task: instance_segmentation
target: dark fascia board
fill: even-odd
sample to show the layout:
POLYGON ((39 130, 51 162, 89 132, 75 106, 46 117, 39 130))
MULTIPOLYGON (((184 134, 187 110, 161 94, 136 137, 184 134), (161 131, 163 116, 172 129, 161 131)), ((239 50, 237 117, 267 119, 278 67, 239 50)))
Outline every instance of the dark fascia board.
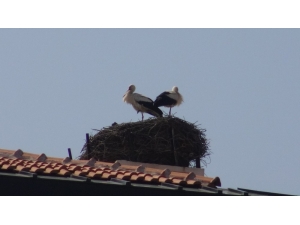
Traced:
POLYGON ((60 196, 87 196, 85 195, 94 196, 112 195, 123 196, 200 196, 211 196, 218 195, 217 193, 204 191, 196 188, 192 190, 189 188, 175 188, 165 187, 161 185, 153 185, 137 183, 133 183, 129 186, 124 184, 112 181, 94 180, 95 179, 87 180, 68 177, 62 177, 46 176, 28 173, 24 174, 16 173, 10 173, 0 172, 0 195, 23 196, 47 196, 51 195, 60 196))
MULTIPOLYGON (((89 179, 78 177, 71 177, 49 176, 40 175, 33 173, 9 173, 0 171, 0 176, 0 196, 9 194, 10 195, 82 195, 106 195, 105 193, 113 195, 117 194, 118 195, 166 195, 181 196, 185 195, 212 196, 226 196, 241 195, 240 193, 228 192, 228 189, 223 189, 201 188, 177 188, 161 185, 136 183, 132 183, 128 187, 127 183, 118 182, 107 180, 108 181, 103 180, 89 179), (39 189, 38 184, 42 187, 45 183, 59 185, 72 189, 83 184, 79 192, 73 191, 70 192, 66 191, 59 191, 59 188, 55 188, 55 192, 47 192, 47 188, 45 185, 45 191, 39 189), (5 183, 5 180, 15 180, 13 181, 20 184, 12 188, 16 191, 9 193, 9 189, 4 189, 5 186, 10 186, 10 183, 5 183), (29 183, 28 190, 22 190, 22 182, 29 183), (34 184, 38 185, 34 189, 38 192, 30 192, 30 185, 34 184), (111 188, 118 190, 117 192, 108 191, 111 188), (103 192, 97 192, 97 189, 101 189, 102 188, 103 192), (89 192, 89 188, 94 191, 89 192), (94 188, 89 187, 94 185, 94 188), (69 185, 65 183, 70 183, 69 185), (2 179, 4 182, 1 182, 2 179), (12 179, 5 179, 10 178, 12 179)), ((241 193, 246 191, 250 195, 275 196, 294 196, 290 195, 246 189, 242 188, 237 188, 241 193)))
POLYGON ((296 196, 294 195, 285 194, 277 193, 270 192, 260 191, 254 190, 242 188, 237 188, 237 189, 242 191, 244 192, 248 192, 250 194, 252 193, 265 196, 296 196))

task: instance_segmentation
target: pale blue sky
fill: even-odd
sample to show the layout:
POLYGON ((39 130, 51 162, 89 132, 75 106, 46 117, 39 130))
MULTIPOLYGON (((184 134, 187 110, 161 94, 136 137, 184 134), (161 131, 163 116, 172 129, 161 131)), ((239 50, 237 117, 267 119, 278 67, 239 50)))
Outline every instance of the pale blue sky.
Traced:
MULTIPOLYGON (((78 156, 85 140, 85 133, 93 133, 92 129, 100 129, 115 122, 120 123, 141 120, 141 115, 136 113, 132 107, 122 102, 122 97, 130 84, 136 84, 136 91, 153 99, 160 93, 177 85, 184 98, 184 103, 172 110, 177 116, 190 122, 198 122, 201 128, 207 129, 206 133, 212 152, 211 161, 205 168, 206 175, 211 177, 220 176, 223 187, 237 187, 290 194, 300 194, 299 164, 300 129, 299 106, 300 84, 300 29, 295 29, 0 29, 0 148, 15 149, 19 148, 27 152, 44 153, 49 156, 63 157, 67 156, 67 148, 71 148, 74 157, 78 156)), ((161 108, 165 113, 169 110, 161 108)))

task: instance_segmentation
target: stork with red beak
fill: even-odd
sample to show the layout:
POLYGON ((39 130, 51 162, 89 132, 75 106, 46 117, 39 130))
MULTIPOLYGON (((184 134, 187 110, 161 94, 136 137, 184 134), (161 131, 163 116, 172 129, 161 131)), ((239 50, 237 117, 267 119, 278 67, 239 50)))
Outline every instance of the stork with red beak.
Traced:
POLYGON ((154 106, 158 107, 163 106, 168 107, 170 108, 169 113, 169 117, 171 114, 171 108, 175 106, 179 106, 183 101, 183 97, 182 96, 178 91, 178 87, 174 86, 171 91, 165 91, 161 93, 161 94, 157 96, 156 100, 154 102, 154 106))
POLYGON ((158 107, 154 106, 154 105, 153 101, 149 98, 137 93, 134 93, 136 89, 135 85, 130 85, 127 91, 124 95, 123 97, 123 101, 127 103, 132 105, 133 107, 137 112, 137 113, 141 112, 142 114, 142 122, 144 118, 144 117, 143 113, 147 113, 156 117, 162 117, 162 112, 158 107))

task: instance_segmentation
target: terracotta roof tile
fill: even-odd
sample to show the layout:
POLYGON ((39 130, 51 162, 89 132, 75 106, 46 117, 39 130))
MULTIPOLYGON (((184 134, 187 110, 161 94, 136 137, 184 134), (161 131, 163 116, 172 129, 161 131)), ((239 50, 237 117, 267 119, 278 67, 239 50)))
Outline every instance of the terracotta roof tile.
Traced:
POLYGON ((209 182, 208 186, 211 187, 221 186, 221 182, 219 177, 215 177, 212 181, 209 182))
POLYGON ((135 176, 135 174, 131 176, 130 180, 133 181, 144 181, 146 176, 148 175, 146 174, 141 174, 137 175, 137 173, 135 176))
POLYGON ((4 164, 1 168, 1 169, 6 170, 11 170, 16 169, 16 165, 6 164, 4 164))
POLYGON ((129 181, 131 176, 131 175, 127 173, 128 174, 119 174, 115 177, 122 180, 126 180, 129 181))
POLYGON ((111 173, 106 170, 106 172, 105 170, 102 174, 102 178, 101 176, 102 179, 108 179, 106 180, 113 178, 115 178, 117 176, 112 174, 111 173))
POLYGON ((35 173, 43 173, 44 171, 45 170, 38 167, 34 166, 32 168, 31 166, 30 172, 35 173))
POLYGON ((28 171, 31 169, 22 165, 18 165, 16 168, 16 170, 20 172, 21 171, 28 171))
POLYGON ((67 169, 68 167, 65 165, 60 164, 59 166, 59 164, 57 165, 53 168, 59 170, 63 169, 67 169))
POLYGON ((172 183, 172 180, 168 178, 163 177, 159 177, 158 180, 158 182, 163 183, 172 183))
POLYGON ((58 169, 54 169, 50 167, 49 167, 45 169, 44 172, 46 174, 58 174, 59 172, 59 170, 58 169))
POLYGON ((24 165, 24 162, 22 161, 13 161, 11 162, 7 161, 7 164, 16 166, 20 165, 24 165))
POLYGON ((0 161, 0 168, 4 165, 9 164, 9 162, 2 160, 4 161, 0 161))
MULTIPOLYGON (((58 163, 51 163, 52 168, 53 167, 62 165, 64 164, 58 163)), ((50 165, 49 163, 48 165, 50 165)))
POLYGON ((133 176, 134 175, 138 175, 138 173, 134 172, 125 172, 124 175, 133 176))
POLYGON ((58 174, 64 176, 69 176, 73 173, 71 172, 66 169, 59 169, 59 170, 58 174))
POLYGON ((212 182, 214 178, 209 177, 199 176, 197 175, 195 179, 198 180, 199 180, 203 183, 207 185, 212 182))
POLYGON ((45 170, 49 168, 53 168, 53 166, 51 164, 45 163, 41 165, 40 166, 41 169, 45 169, 45 170))
POLYGON ((170 184, 193 188, 201 188, 202 185, 211 187, 222 186, 219 177, 214 178, 202 176, 204 174, 203 169, 190 168, 186 168, 163 165, 152 164, 132 162, 123 160, 119 160, 113 163, 97 161, 93 158, 89 160, 72 160, 68 157, 64 158, 60 158, 48 157, 44 154, 41 155, 24 152, 20 149, 16 151, 0 149, 0 170, 10 172, 28 172, 40 174, 44 174, 50 176, 59 176, 68 177, 73 176, 80 177, 84 177, 92 179, 104 180, 108 180, 115 178, 120 180, 146 184, 170 184))
POLYGON ((89 167, 87 168, 88 167, 84 167, 80 170, 83 172, 89 173, 90 172, 91 172, 95 170, 89 167))
POLYGON ((89 172, 86 176, 90 178, 100 179, 102 177, 103 171, 102 172, 98 171, 99 172, 90 171, 92 172, 89 172))
POLYGON ((153 175, 147 174, 146 173, 144 180, 144 181, 155 184, 159 183, 159 176, 155 177, 151 176, 153 175))
POLYGON ((170 176, 173 177, 175 177, 181 179, 188 180, 192 179, 192 180, 196 178, 196 176, 194 172, 187 173, 175 172, 171 172, 170 176))
MULTIPOLYGON (((110 171, 110 174, 115 176, 122 175, 125 173, 122 171, 110 171)), ((108 169, 107 172, 109 172, 108 169)))
POLYGON ((69 172, 74 172, 78 170, 81 170, 83 168, 81 166, 73 165, 69 165, 71 166, 67 166, 67 170, 71 171, 69 172))
POLYGON ((170 180, 173 182, 171 183, 182 186, 186 186, 187 184, 187 182, 181 179, 178 179, 174 178, 170 180))
POLYGON ((192 186, 200 188, 202 187, 201 182, 196 180, 187 180, 186 183, 187 181, 187 186, 192 186))
POLYGON ((75 170, 73 174, 77 176, 85 176, 89 173, 85 172, 79 170, 76 170, 76 172, 75 170))

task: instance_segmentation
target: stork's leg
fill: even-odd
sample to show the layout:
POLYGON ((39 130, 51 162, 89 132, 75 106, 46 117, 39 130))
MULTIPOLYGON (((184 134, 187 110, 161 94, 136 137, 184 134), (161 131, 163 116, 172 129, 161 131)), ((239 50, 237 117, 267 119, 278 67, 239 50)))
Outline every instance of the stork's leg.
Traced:
POLYGON ((142 114, 142 122, 144 117, 143 114, 142 112, 142 114))
POLYGON ((170 117, 171 115, 171 108, 170 106, 169 115, 170 117))

